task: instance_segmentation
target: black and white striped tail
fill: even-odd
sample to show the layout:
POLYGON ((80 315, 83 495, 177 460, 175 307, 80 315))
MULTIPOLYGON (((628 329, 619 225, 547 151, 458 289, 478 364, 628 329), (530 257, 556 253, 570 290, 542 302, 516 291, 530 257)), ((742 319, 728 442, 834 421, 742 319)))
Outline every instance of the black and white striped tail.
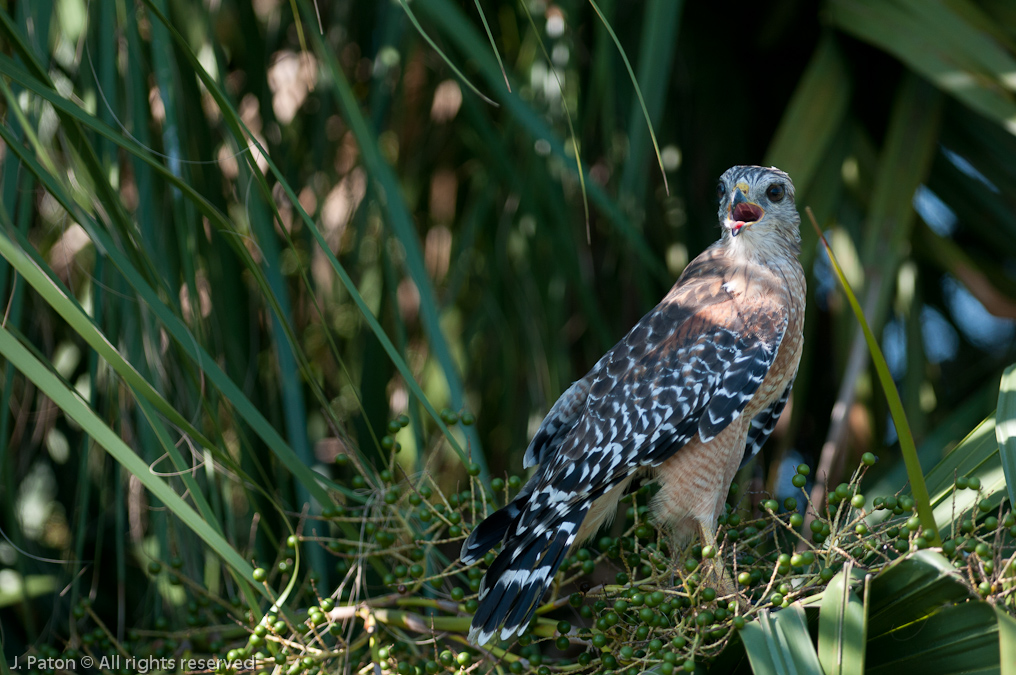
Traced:
POLYGON ((481 583, 479 593, 479 606, 472 621, 468 638, 476 646, 487 644, 496 634, 500 640, 508 640, 521 634, 527 627, 575 538, 588 509, 576 508, 548 527, 543 523, 533 526, 530 532, 516 532, 488 570, 481 583))
POLYGON ((500 543, 506 533, 521 512, 518 503, 513 501, 486 518, 473 530, 463 544, 460 555, 461 562, 466 565, 470 565, 476 562, 492 548, 500 543))

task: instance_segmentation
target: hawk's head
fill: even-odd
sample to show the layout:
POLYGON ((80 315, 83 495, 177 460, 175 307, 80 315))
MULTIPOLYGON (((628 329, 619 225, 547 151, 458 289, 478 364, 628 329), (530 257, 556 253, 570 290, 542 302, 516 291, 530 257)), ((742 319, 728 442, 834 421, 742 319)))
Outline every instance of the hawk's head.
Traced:
POLYGON ((789 246, 796 254, 800 240, 800 218, 795 205, 793 183, 788 175, 775 167, 735 166, 723 173, 717 186, 719 201, 718 217, 723 230, 723 240, 726 245, 762 252, 774 245, 784 248, 789 246))

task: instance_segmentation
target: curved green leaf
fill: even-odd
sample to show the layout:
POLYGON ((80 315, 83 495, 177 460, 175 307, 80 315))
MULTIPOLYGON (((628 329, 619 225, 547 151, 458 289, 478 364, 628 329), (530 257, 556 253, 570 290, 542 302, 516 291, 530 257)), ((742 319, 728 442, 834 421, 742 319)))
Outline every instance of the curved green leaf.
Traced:
POLYGON ((949 561, 939 554, 931 551, 921 551, 894 564, 873 579, 870 585, 867 627, 870 641, 930 615, 947 603, 961 602, 970 597, 970 593, 949 561))
POLYGON ((1004 371, 999 391, 996 418, 995 434, 997 442, 1008 495, 1011 504, 1016 504, 1016 363, 1004 371))
POLYGON ((832 0, 826 6, 833 24, 863 40, 867 41, 892 54, 940 88, 1012 133, 1016 133, 1016 103, 1013 99, 1012 73, 1016 71, 1016 61, 1005 49, 967 18, 981 15, 980 24, 991 24, 991 19, 983 15, 977 6, 966 0, 951 0, 947 2, 915 0, 832 0))
POLYGON ((999 631, 995 611, 988 603, 974 601, 943 607, 934 614, 920 621, 908 624, 901 620, 896 629, 869 641, 867 653, 867 675, 898 675, 902 673, 920 673, 924 675, 943 675, 959 673, 999 673, 1000 662, 999 631))
POLYGON ((764 609, 755 620, 746 624, 739 632, 755 675, 776 675, 785 673, 822 675, 823 671, 809 633, 804 608, 797 602, 773 614, 764 609))
POLYGON ((1016 675, 1016 620, 997 606, 994 609, 997 622, 999 638, 999 651, 1000 671, 1001 675, 1016 675))
POLYGON ((850 588, 850 563, 829 582, 824 592, 819 614, 818 657, 826 675, 863 675, 867 628, 866 605, 850 588))

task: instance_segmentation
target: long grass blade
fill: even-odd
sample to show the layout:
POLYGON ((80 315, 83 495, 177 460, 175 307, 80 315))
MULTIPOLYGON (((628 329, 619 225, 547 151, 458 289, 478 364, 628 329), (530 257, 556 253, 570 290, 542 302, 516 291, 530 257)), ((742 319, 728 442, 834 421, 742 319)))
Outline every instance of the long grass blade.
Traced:
POLYGON ((861 328, 898 433, 901 453, 905 462, 918 514, 924 529, 936 533, 932 539, 936 546, 941 543, 913 437, 910 431, 903 405, 880 347, 868 324, 860 305, 849 284, 832 250, 809 209, 808 213, 812 224, 830 260, 834 271, 847 298, 851 308, 861 328))
POLYGON ((94 413, 82 399, 55 374, 48 369, 5 328, 0 327, 0 354, 26 376, 66 414, 77 423, 112 457, 139 480, 151 493, 177 516, 183 523, 203 540, 229 567, 235 574, 238 583, 243 584, 252 576, 253 569, 222 536, 160 478, 150 471, 148 466, 94 413))
MULTIPOLYGON (((485 77, 492 85, 500 81, 500 73, 495 62, 487 53, 484 42, 471 23, 464 16, 458 6, 448 0, 415 0, 421 13, 440 18, 448 38, 457 43, 463 51, 470 54, 485 77)), ((631 247, 640 262, 662 285, 669 286, 674 280, 638 228, 634 227, 615 201, 607 193, 603 187, 589 177, 587 167, 585 179, 591 202, 606 214, 610 223, 631 247)), ((549 143, 552 155, 559 158, 570 167, 574 166, 564 143, 543 118, 515 93, 503 92, 501 98, 504 107, 529 135, 533 140, 542 139, 549 143)))
POLYGON ((556 68, 536 25, 531 12, 526 5, 521 3, 531 27, 550 70, 553 74, 561 94, 561 102, 575 159, 577 174, 579 178, 582 196, 586 228, 586 236, 587 244, 591 244, 590 216, 586 186, 585 175, 582 164, 577 135, 573 124, 571 112, 568 105, 564 87, 556 68))
POLYGON ((644 92, 645 101, 638 99, 632 103, 628 124, 629 152, 619 186, 619 193, 631 196, 638 203, 643 196, 646 183, 645 138, 660 121, 666 101, 681 24, 681 16, 684 9, 684 0, 654 0, 645 4, 638 58, 638 79, 644 92), (640 117, 646 110, 651 121, 648 126, 640 117))
MULTIPOLYGON (((428 33, 424 30, 416 16, 406 0, 398 0, 406 14, 417 31, 429 45, 469 89, 485 102, 495 107, 499 107, 498 103, 483 94, 461 71, 456 65, 433 40, 428 33)), ((498 61, 500 64, 500 58, 498 55, 498 61)), ((484 24, 486 27, 486 20, 484 24)))
POLYGON ((612 27, 595 0, 588 0, 613 41, 624 64, 631 81, 643 114, 658 163, 666 192, 670 194, 669 186, 661 154, 652 123, 651 117, 633 69, 625 51, 612 27))
POLYGON ((473 0, 476 7, 493 52, 503 76, 507 90, 511 93, 511 87, 508 75, 493 36, 485 14, 480 4, 480 0, 473 0))
MULTIPOLYGON (((12 138, 6 128, 0 125, 0 136, 24 164, 68 212, 72 213, 97 245, 103 248, 113 263, 160 321, 183 352, 193 360, 279 458, 308 489, 321 504, 328 504, 332 501, 327 492, 319 483, 320 477, 299 460, 280 435, 219 366, 216 361, 198 342, 184 323, 162 300, 157 292, 119 249, 107 232, 67 196, 62 185, 39 165, 20 145, 11 144, 12 138)), ((5 64, 0 58, 0 68, 5 64)))

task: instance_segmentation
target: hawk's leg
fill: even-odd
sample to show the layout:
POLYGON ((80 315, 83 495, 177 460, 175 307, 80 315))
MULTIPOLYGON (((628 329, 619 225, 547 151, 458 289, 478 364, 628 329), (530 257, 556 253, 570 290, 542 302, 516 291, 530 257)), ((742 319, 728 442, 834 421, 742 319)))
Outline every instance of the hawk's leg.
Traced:
MULTIPOLYGON (((703 561, 703 582, 715 586, 718 597, 734 596, 735 599, 739 599, 737 588, 730 576, 721 557, 717 556, 703 561)), ((715 551, 719 552, 719 546, 712 528, 707 523, 699 523, 699 527, 702 538, 703 546, 712 546, 715 551)))

